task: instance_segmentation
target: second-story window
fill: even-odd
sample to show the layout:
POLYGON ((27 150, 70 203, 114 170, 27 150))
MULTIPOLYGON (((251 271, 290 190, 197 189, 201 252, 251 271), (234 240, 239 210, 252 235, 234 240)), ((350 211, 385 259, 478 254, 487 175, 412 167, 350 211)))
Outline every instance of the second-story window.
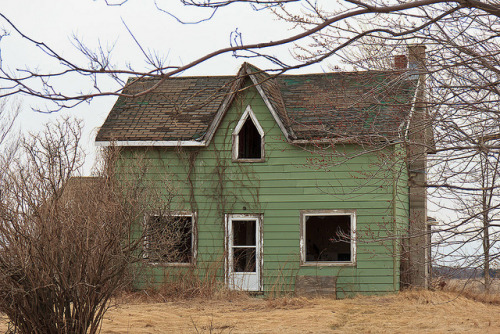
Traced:
POLYGON ((250 162, 260 162, 264 161, 264 132, 250 106, 248 106, 237 125, 233 133, 233 161, 250 162))
POLYGON ((239 138, 238 159, 259 159, 262 157, 261 146, 262 141, 259 133, 251 118, 248 117, 240 131, 238 136, 239 138))

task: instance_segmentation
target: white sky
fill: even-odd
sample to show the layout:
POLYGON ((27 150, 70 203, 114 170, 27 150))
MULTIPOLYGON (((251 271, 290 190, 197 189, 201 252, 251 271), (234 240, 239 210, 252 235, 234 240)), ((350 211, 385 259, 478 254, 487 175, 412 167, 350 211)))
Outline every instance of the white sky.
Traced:
MULTIPOLYGON (((198 24, 182 25, 170 16, 157 10, 153 0, 130 0, 122 6, 107 6, 103 0, 47 0, 41 1, 25 0, 3 1, 0 11, 20 30, 34 40, 45 43, 61 55, 85 65, 89 62, 74 48, 72 37, 76 36, 94 50, 100 42, 103 46, 114 46, 112 62, 122 69, 129 63, 136 69, 141 70, 145 68, 144 55, 125 28, 124 21, 145 50, 155 52, 166 58, 168 63, 174 65, 185 64, 215 50, 229 46, 231 32, 237 29, 241 33, 245 44, 279 39, 297 32, 291 30, 287 23, 280 21, 266 11, 253 12, 249 5, 240 4, 219 10, 212 20, 198 24)), ((97 128, 101 125, 117 97, 98 98, 67 111, 48 115, 35 112, 30 108, 41 108, 49 103, 24 96, 18 99, 22 104, 22 112, 17 121, 21 131, 37 131, 45 123, 67 113, 83 119, 85 124, 83 141, 88 157, 84 173, 88 173, 93 162, 94 140, 97 128)), ((3 68, 12 71, 27 68, 54 71, 61 67, 56 61, 47 58, 40 50, 22 38, 0 18, 0 27, 5 29, 11 34, 0 41, 0 48, 3 68)), ((244 59, 237 59, 228 54, 208 61, 181 75, 214 75, 235 74, 244 59)), ((187 21, 197 21, 210 15, 209 11, 183 6, 176 0, 157 0, 159 5, 187 21)), ((52 79, 51 84, 68 92, 87 92, 91 87, 91 82, 75 75, 64 79, 52 79)), ((287 46, 272 50, 281 59, 292 60, 287 46)), ((114 89, 118 87, 114 82, 104 80, 98 84, 105 89, 114 89)), ((323 72, 322 65, 313 65, 300 72, 323 72)), ((254 65, 266 68, 270 64, 258 59, 249 59, 254 65)))

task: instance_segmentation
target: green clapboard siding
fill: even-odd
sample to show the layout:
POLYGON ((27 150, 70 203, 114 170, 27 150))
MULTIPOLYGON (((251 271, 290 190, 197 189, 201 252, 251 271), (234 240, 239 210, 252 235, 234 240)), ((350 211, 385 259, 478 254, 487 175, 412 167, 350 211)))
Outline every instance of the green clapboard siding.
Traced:
POLYGON ((198 240, 196 268, 153 266, 142 271, 138 280, 140 285, 157 284, 180 277, 187 272, 195 270, 202 276, 210 272, 224 280, 224 216, 229 213, 258 213, 263 215, 263 266, 262 279, 264 292, 277 291, 294 291, 295 275, 314 275, 337 276, 337 295, 342 297, 358 293, 379 293, 397 291, 399 287, 399 237, 408 224, 408 204, 407 175, 403 159, 404 149, 394 146, 372 153, 359 154, 362 149, 356 145, 340 145, 335 147, 295 146, 286 142, 283 135, 256 89, 248 89, 237 97, 228 111, 209 146, 205 148, 130 148, 123 150, 121 163, 125 172, 139 164, 147 167, 149 186, 162 192, 172 211, 196 211, 198 240), (357 218, 357 260, 354 266, 300 266, 300 210, 330 210, 334 209, 355 210, 357 218), (265 132, 265 163, 238 163, 231 160, 231 134, 242 113, 250 105, 265 132))

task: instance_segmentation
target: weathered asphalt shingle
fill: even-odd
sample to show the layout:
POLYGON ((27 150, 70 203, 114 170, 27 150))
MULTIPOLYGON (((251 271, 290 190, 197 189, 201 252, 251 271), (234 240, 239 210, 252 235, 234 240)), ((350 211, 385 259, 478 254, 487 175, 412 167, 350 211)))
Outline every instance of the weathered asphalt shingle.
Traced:
POLYGON ((346 72, 304 75, 281 75, 277 79, 291 127, 298 139, 313 139, 325 137, 339 137, 368 135, 397 136, 403 122, 407 120, 411 107, 412 98, 416 88, 416 81, 407 79, 407 73, 391 71, 370 71, 366 72, 346 72))
MULTIPOLYGON (((209 125, 213 119, 221 104, 228 94, 230 89, 229 85, 234 81, 234 77, 228 76, 218 77, 195 77, 175 78, 166 80, 151 92, 134 98, 119 97, 97 135, 96 141, 150 141, 197 140, 203 137, 209 125)), ((124 94, 133 95, 149 89, 159 82, 159 79, 142 79, 124 90, 124 94)))
MULTIPOLYGON (((293 139, 303 139, 308 140, 325 138, 379 135, 392 138, 398 136, 402 125, 407 121, 416 87, 416 80, 409 80, 408 72, 399 71, 340 72, 320 74, 271 76, 248 64, 243 64, 246 73, 252 73, 254 80, 261 88, 279 118, 289 132, 294 134, 293 139)), ((230 93, 240 87, 230 87, 238 82, 236 76, 215 76, 213 77, 179 77, 166 80, 159 85, 159 79, 142 79, 132 84, 124 90, 124 94, 132 95, 157 85, 155 89, 144 95, 133 98, 119 97, 96 137, 96 141, 156 141, 203 140, 206 133, 215 116, 230 93)))

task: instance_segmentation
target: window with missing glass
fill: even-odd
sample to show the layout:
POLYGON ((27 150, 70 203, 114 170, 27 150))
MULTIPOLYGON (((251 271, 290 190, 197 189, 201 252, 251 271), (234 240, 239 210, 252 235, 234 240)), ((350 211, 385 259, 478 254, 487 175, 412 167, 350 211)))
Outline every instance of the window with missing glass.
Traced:
POLYGON ((194 237, 193 233, 194 227, 194 214, 177 214, 175 215, 150 215, 146 217, 145 226, 145 233, 144 256, 150 263, 167 264, 189 264, 193 262, 194 254, 194 237))
POLYGON ((264 132, 250 106, 248 106, 237 124, 233 133, 233 161, 244 162, 264 162, 264 132))
POLYGON ((302 264, 326 265, 347 264, 354 264, 356 252, 355 235, 356 217, 354 211, 338 210, 322 210, 320 211, 301 211, 301 256, 302 264))
POLYGON ((262 155, 262 139, 256 127, 251 118, 247 118, 243 126, 238 134, 238 159, 261 159, 262 155))

